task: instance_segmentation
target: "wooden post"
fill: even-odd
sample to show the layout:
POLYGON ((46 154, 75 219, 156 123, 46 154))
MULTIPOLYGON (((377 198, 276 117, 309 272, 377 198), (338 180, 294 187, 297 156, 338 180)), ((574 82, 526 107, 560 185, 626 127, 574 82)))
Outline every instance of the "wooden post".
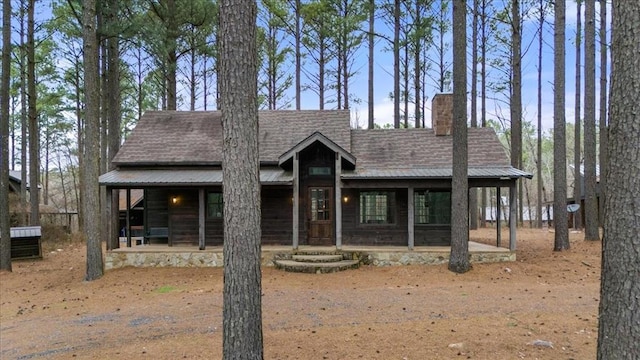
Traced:
POLYGON ((113 209, 112 198, 112 188, 105 188, 106 196, 106 211, 107 219, 109 219, 109 223, 107 227, 108 230, 106 236, 108 237, 106 242, 107 250, 112 250, 114 242, 113 236, 119 236, 119 233, 113 234, 111 223, 112 219, 113 219, 112 214, 113 209))
POLYGON ((297 152, 294 154, 293 167, 293 192, 292 196, 293 200, 293 225, 292 244, 293 250, 298 249, 299 243, 299 181, 299 156, 297 152))
POLYGON ((205 205, 206 201, 205 200, 205 189, 200 187, 199 192, 199 250, 205 250, 205 212, 206 214, 205 205))
POLYGON ((510 227, 509 232, 510 236, 509 241, 509 245, 510 251, 516 251, 516 224, 517 220, 516 209, 516 182, 514 181, 510 186, 510 191, 509 195, 510 203, 510 208, 509 223, 510 227))
POLYGON ((408 190, 408 247, 409 250, 413 250, 415 241, 414 236, 415 238, 415 231, 414 220, 415 222, 414 213, 414 187, 409 185, 408 190))
POLYGON ((131 189, 127 188, 126 191, 126 220, 125 218, 126 224, 126 236, 127 240, 126 241, 127 247, 131 247, 132 245, 131 230, 130 218, 131 198, 131 189))
POLYGON ((341 155, 336 151, 335 170, 335 191, 334 189, 335 197, 335 230, 336 248, 341 250, 342 246, 342 206, 341 183, 341 155))
POLYGON ((496 202, 496 217, 497 237, 497 247, 501 247, 501 189, 498 185, 497 189, 496 202))

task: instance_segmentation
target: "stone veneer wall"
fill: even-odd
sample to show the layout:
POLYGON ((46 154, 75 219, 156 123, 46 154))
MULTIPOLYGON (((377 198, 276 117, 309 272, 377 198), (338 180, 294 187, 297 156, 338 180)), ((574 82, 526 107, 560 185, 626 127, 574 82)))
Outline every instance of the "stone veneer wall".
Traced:
MULTIPOLYGON (((449 259, 449 253, 401 252, 376 252, 374 253, 367 253, 364 262, 376 266, 389 266, 412 265, 435 265, 448 263, 449 259)), ((512 262, 516 260, 516 256, 515 252, 488 252, 484 253, 471 253, 471 263, 483 263, 506 262, 512 262)))
MULTIPOLYGON (((134 267, 223 267, 223 252, 206 251, 182 252, 120 252, 108 251, 105 257, 105 271, 129 266, 134 267)), ((353 257, 362 259, 363 263, 376 266, 427 265, 446 264, 449 260, 449 252, 391 252, 378 251, 370 252, 352 253, 353 257)), ((516 252, 477 252, 471 254, 471 263, 511 262, 516 260, 516 252)), ((273 260, 283 255, 277 251, 272 253, 263 253, 261 260, 263 266, 273 266, 273 260)))
POLYGON ((453 94, 447 94, 436 94, 432 100, 432 128, 434 129, 435 135, 439 136, 452 135, 453 109, 453 94))

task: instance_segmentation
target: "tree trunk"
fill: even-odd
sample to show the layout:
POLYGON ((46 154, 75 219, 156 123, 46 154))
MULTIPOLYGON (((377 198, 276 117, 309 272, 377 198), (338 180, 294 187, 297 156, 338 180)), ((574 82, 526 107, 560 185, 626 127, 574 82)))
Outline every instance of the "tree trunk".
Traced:
POLYGON ((38 189, 39 179, 39 130, 36 104, 37 98, 35 72, 35 27, 34 22, 35 0, 28 0, 27 19, 27 82, 28 104, 29 142, 29 169, 30 203, 31 207, 29 224, 36 226, 40 224, 39 213, 39 193, 38 189))
POLYGON ((263 347, 261 297, 261 274, 260 267, 261 245, 260 185, 259 178, 257 92, 256 2, 237 0, 223 0, 220 4, 220 39, 221 43, 220 62, 222 113, 224 138, 223 151, 223 183, 235 186, 224 186, 224 269, 223 322, 223 355, 225 359, 263 359, 263 347))
MULTIPOLYGON (((575 87, 575 114, 574 137, 574 191, 573 196, 576 204, 580 204, 582 197, 582 189, 581 134, 581 38, 581 9, 582 1, 578 0, 576 5, 577 10, 576 14, 577 18, 576 23, 576 43, 575 87)), ((582 221, 581 217, 582 209, 573 213, 574 221, 574 227, 576 230, 582 228, 582 221)))
POLYGON ((400 128, 400 46, 399 42, 400 30, 400 0, 394 0, 394 30, 393 47, 394 67, 393 71, 394 75, 394 89, 393 93, 394 101, 394 128, 400 128))
POLYGON ((177 110, 177 56, 176 52, 177 46, 177 39, 179 35, 179 30, 176 21, 176 7, 175 0, 166 0, 167 8, 167 23, 166 54, 167 74, 166 78, 167 94, 167 110, 177 110))
POLYGON ((600 104, 599 127, 599 151, 600 185, 599 208, 599 222, 602 226, 604 222, 604 208, 606 196, 607 182, 606 184, 607 154, 608 145, 607 136, 607 75, 607 41, 606 30, 607 26, 606 9, 606 0, 600 0, 600 89, 600 104))
MULTIPOLYGON (((520 14, 520 0, 512 0, 511 4, 512 28, 511 56, 512 76, 510 105, 511 127, 511 163, 514 168, 522 169, 522 95, 521 44, 522 36, 520 14)), ((517 180, 518 194, 518 205, 517 220, 521 225, 523 216, 522 191, 522 180, 517 180)))
POLYGON ((585 109, 584 129, 585 165, 585 240, 600 240, 599 230, 598 209, 596 194, 596 159, 595 104, 596 103, 595 96, 595 0, 586 0, 585 7, 585 95, 584 103, 585 109))
POLYGON ((85 140, 83 174, 83 203, 85 222, 84 227, 87 240, 87 264, 85 280, 90 281, 100 278, 103 274, 103 264, 101 244, 101 227, 98 178, 99 174, 99 95, 98 68, 98 50, 96 27, 96 5, 95 0, 85 0, 83 8, 83 47, 85 99, 85 140))
MULTIPOLYGON (((472 40, 471 63, 471 127, 478 127, 477 114, 477 75, 478 47, 478 43, 477 39, 478 35, 478 0, 474 0, 473 3, 472 30, 472 40)), ((469 213, 470 221, 469 226, 472 231, 478 228, 478 192, 477 188, 471 188, 469 192, 469 213)))
POLYGON ((612 359, 637 359, 640 352, 640 287, 637 282, 640 277, 640 222, 638 220, 638 212, 640 208, 640 160, 640 82, 638 64, 640 60, 640 34, 637 30, 640 26, 640 3, 633 1, 614 1, 612 7, 612 43, 611 54, 612 64, 610 104, 609 160, 606 172, 608 189, 605 204, 605 218, 599 315, 598 345, 597 358, 601 360, 612 359))
POLYGON ((369 0, 369 23, 368 46, 369 53, 368 58, 368 129, 374 129, 374 43, 374 35, 375 27, 374 29, 375 15, 375 6, 376 8, 375 0, 369 0))
POLYGON ((554 200, 553 222, 555 230, 554 247, 554 251, 559 251, 566 250, 570 248, 568 233, 568 222, 566 206, 567 195, 566 178, 566 135, 565 112, 565 11, 566 4, 565 0, 556 0, 554 7, 554 94, 554 200))
POLYGON ((453 0, 453 23, 457 25, 453 27, 453 103, 453 150, 452 191, 451 250, 448 269, 459 274, 470 270, 468 243, 469 239, 468 184, 467 123, 466 111, 467 107, 466 88, 466 0, 453 0))
MULTIPOLYGON (((486 33, 487 21, 486 6, 487 8, 486 0, 482 0, 481 32, 480 50, 481 56, 481 68, 480 72, 481 84, 481 126, 486 128, 486 86, 487 74, 486 69, 487 37, 486 33)), ((481 191, 481 227, 485 228, 487 215, 486 213, 487 201, 487 195, 486 188, 483 187, 481 191)))
MULTIPOLYGON (((120 60, 119 37, 114 34, 110 34, 111 36, 107 40, 107 58, 108 66, 107 81, 108 107, 110 110, 108 116, 108 159, 107 170, 115 170, 115 165, 111 162, 119 149, 121 140, 121 104, 120 81, 120 60)), ((114 249, 119 247, 119 191, 117 190, 112 192, 111 201, 111 219, 107 222, 110 226, 107 239, 108 248, 114 249)), ((110 0, 107 2, 108 10, 108 22, 115 26, 118 18, 119 8, 118 10, 119 0, 110 0)))
POLYGON ((21 216, 20 225, 24 226, 27 225, 27 186, 28 178, 27 167, 28 133, 27 106, 28 108, 26 84, 27 83, 26 74, 26 44, 24 43, 25 35, 24 7, 21 5, 19 10, 20 16, 20 75, 21 87, 20 91, 21 95, 21 111, 20 115, 21 123, 21 180, 20 202, 21 206, 20 211, 21 216))
POLYGON ((300 8, 301 4, 300 0, 295 0, 295 35, 295 78, 296 107, 296 111, 301 109, 301 58, 301 25, 300 8))
POLYGON ((0 206, 0 270, 12 271, 11 256, 10 222, 9 207, 9 106, 10 94, 9 92, 11 52, 11 1, 4 1, 3 6, 2 39, 3 37, 2 50, 2 68, 0 96, 0 206))
POLYGON ((542 65, 543 43, 545 0, 540 0, 539 15, 538 42, 537 83, 537 128, 536 169, 536 183, 537 187, 536 192, 536 228, 542 228, 542 65))
MULTIPOLYGON (((414 96, 415 108, 414 112, 415 120, 415 128, 420 128, 422 115, 421 114, 421 77, 420 79, 421 71, 421 43, 422 39, 421 36, 413 40, 415 41, 414 58, 414 74, 415 78, 414 89, 414 96)), ((420 1, 416 1, 415 5, 416 19, 416 26, 422 27, 421 13, 422 11, 422 5, 420 1)), ((422 34, 422 29, 415 31, 419 34, 422 34)))

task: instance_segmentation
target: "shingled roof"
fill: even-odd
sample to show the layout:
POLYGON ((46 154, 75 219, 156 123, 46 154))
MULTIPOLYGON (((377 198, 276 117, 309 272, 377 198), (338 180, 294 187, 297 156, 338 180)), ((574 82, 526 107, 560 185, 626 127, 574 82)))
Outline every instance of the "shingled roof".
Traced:
MULTIPOLYGON (((263 167, 261 182, 278 184, 291 182, 291 173, 277 167, 278 160, 284 161, 295 149, 317 138, 334 143, 356 168, 352 170, 343 170, 342 179, 352 179, 451 178, 453 136, 436 136, 432 129, 393 129, 351 130, 348 110, 304 110, 300 111, 259 111, 259 147, 261 163, 270 169, 263 167)), ((198 112, 154 111, 145 114, 114 159, 114 163, 121 168, 99 177, 101 184, 119 185, 162 184, 192 184, 221 183, 222 139, 221 113, 216 111, 210 112, 198 112), (197 166, 189 170, 182 170, 184 165, 197 166)), ((508 178, 531 177, 532 175, 512 167, 504 149, 492 128, 468 128, 469 178, 508 178)))
MULTIPOLYGON (((374 130, 352 130, 352 154, 357 158, 358 168, 365 169, 378 168, 391 169, 425 167, 435 168, 452 167, 452 146, 453 142, 451 136, 435 136, 431 129, 378 129, 374 130)), ((468 163, 470 167, 495 166, 510 166, 509 160, 493 129, 489 128, 468 128, 468 163)))
MULTIPOLYGON (((196 111, 192 112, 176 111, 151 111, 144 114, 133 131, 114 158, 113 163, 118 166, 179 165, 220 165, 222 160, 222 126, 221 111, 196 111)), ((327 137, 347 151, 351 148, 350 135, 349 110, 330 111, 306 110, 296 111, 282 110, 280 111, 259 111, 259 141, 260 161, 264 163, 278 163, 278 157, 303 140, 319 130, 327 137)))

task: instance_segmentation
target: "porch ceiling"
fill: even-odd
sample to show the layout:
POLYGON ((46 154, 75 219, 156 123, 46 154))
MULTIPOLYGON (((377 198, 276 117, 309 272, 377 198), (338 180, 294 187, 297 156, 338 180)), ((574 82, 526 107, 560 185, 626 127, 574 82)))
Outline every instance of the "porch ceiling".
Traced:
MULTIPOLYGON (((218 169, 147 169, 143 170, 139 169, 117 169, 104 174, 99 177, 99 181, 100 185, 127 188, 153 186, 201 186, 222 185, 222 170, 218 169)), ((275 185, 291 185, 292 181, 292 173, 279 169, 260 169, 260 180, 261 184, 275 185)))

